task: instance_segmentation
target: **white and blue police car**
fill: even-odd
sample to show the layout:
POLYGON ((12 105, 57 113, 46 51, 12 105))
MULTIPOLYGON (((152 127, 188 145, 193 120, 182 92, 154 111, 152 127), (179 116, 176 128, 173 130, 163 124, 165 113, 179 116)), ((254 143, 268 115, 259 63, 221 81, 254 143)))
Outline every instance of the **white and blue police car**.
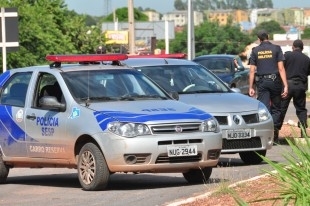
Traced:
POLYGON ((151 81, 148 77, 132 68, 121 65, 120 61, 128 58, 125 54, 89 54, 87 55, 49 55, 45 58, 52 63, 50 65, 13 69, 7 71, 0 76, 0 85, 1 89, 0 102, 0 183, 6 183, 10 169, 21 167, 35 168, 58 167, 77 169, 79 181, 84 190, 102 190, 106 188, 111 174, 118 172, 133 173, 157 173, 180 172, 189 183, 202 183, 211 177, 212 167, 217 165, 222 146, 222 137, 217 120, 210 114, 194 107, 178 101, 151 81))

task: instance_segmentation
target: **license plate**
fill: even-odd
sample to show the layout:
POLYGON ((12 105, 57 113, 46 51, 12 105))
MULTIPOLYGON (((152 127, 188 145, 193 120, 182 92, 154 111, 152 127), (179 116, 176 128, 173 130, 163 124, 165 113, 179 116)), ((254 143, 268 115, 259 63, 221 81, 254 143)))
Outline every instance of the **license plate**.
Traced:
POLYGON ((244 139, 251 138, 251 130, 249 129, 240 129, 238 130, 227 130, 227 134, 226 138, 229 139, 244 139))
POLYGON ((192 156, 197 155, 197 145, 184 145, 182 146, 167 146, 168 157, 185 156, 192 156))

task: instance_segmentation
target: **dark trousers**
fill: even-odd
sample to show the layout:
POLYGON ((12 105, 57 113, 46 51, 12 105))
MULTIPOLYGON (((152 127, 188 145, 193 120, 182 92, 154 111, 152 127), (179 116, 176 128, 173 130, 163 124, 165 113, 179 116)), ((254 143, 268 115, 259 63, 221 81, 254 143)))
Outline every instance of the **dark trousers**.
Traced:
POLYGON ((257 99, 263 103, 267 108, 271 114, 273 119, 274 125, 275 130, 279 130, 281 127, 281 103, 282 83, 279 76, 275 80, 263 78, 256 82, 257 84, 257 90, 258 94, 257 99))
POLYGON ((281 115, 282 113, 281 120, 281 126, 282 126, 288 107, 290 103, 291 99, 293 99, 293 103, 296 110, 296 114, 299 120, 298 126, 302 125, 302 127, 307 128, 307 118, 306 99, 306 90, 307 85, 300 81, 290 81, 289 79, 288 84, 288 96, 286 99, 282 99, 281 106, 281 115))

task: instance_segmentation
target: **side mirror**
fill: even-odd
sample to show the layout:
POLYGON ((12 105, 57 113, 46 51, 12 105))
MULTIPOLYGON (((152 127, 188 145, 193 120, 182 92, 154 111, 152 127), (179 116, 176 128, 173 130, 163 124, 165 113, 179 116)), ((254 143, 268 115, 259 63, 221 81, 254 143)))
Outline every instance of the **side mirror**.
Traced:
POLYGON ((241 93, 241 90, 238 88, 231 88, 232 91, 237 93, 241 93))
POLYGON ((179 100, 179 96, 178 92, 174 91, 171 91, 169 94, 173 99, 178 100, 179 100))
POLYGON ((45 109, 58 110, 62 112, 65 111, 66 107, 66 105, 62 103, 58 102, 57 98, 53 96, 45 96, 41 98, 40 97, 39 103, 40 107, 45 109))

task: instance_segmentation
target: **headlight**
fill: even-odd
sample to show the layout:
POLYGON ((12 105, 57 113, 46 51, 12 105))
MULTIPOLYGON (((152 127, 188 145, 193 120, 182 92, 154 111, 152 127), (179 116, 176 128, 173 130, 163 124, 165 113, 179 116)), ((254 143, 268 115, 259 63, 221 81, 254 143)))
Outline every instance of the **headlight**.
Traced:
POLYGON ((265 121, 269 119, 270 117, 271 119, 271 116, 268 110, 264 104, 260 102, 259 105, 258 110, 259 122, 265 121))
POLYGON ((150 130, 147 125, 143 124, 122 122, 110 122, 107 127, 109 131, 117 135, 119 135, 125 137, 134 137, 144 135, 149 135, 151 134, 150 130))
POLYGON ((218 132, 220 131, 219 126, 217 120, 213 117, 211 118, 210 118, 206 120, 203 123, 202 121, 201 127, 201 131, 206 132, 218 132))

